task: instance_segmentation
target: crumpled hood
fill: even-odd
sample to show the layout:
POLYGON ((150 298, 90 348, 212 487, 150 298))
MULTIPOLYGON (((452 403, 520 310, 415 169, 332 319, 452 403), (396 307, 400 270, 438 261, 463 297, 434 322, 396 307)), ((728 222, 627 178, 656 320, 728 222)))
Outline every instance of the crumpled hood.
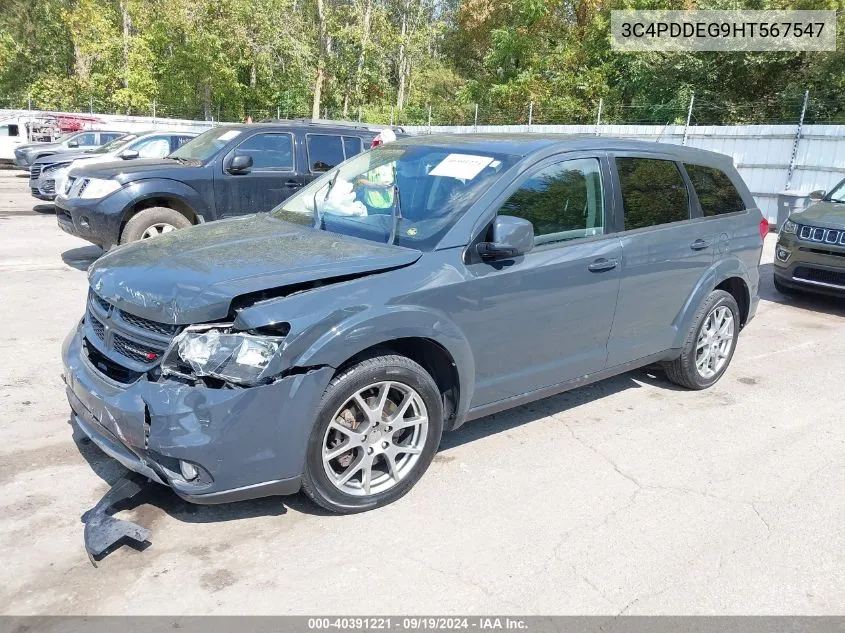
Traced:
POLYGON ((175 324, 188 324, 223 319, 228 315, 232 299, 240 295, 297 284, 355 274, 370 273, 408 265, 416 261, 422 254, 416 250, 377 243, 280 221, 267 214, 258 214, 200 225, 120 247, 98 259, 89 269, 89 284, 98 295, 136 315, 160 322, 175 324))
POLYGON ((795 222, 801 224, 807 224, 827 228, 845 229, 845 203, 837 203, 821 201, 810 206, 802 212, 792 214, 791 219, 795 222))

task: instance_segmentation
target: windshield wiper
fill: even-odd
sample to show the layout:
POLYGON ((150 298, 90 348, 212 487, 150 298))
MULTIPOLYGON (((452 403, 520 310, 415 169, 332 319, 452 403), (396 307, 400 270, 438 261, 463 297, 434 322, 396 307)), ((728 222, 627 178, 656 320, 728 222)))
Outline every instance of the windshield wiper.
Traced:
POLYGON ((398 185, 394 184, 392 188, 393 198, 393 204, 391 208, 391 215, 392 221, 391 230, 388 243, 392 245, 394 244, 398 231, 399 224, 403 218, 401 208, 401 202, 398 185))

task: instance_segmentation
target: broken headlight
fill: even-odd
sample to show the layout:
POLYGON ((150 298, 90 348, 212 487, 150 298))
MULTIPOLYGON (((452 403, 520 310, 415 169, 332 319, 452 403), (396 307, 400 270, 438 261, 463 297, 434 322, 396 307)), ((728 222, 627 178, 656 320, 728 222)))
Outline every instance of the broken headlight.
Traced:
POLYGON ((266 377, 272 361, 282 346, 285 337, 260 336, 208 327, 200 326, 187 329, 174 340, 166 353, 162 366, 162 373, 193 377, 211 377, 230 382, 245 385, 256 384, 266 377))

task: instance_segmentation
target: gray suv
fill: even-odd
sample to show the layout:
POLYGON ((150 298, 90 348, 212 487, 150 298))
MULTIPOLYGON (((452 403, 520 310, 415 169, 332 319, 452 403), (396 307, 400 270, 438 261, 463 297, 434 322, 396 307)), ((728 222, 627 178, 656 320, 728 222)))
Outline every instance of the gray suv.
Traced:
POLYGON ((388 504, 405 494, 428 468, 444 433, 471 420, 639 367, 661 362, 670 380, 693 390, 711 387, 729 367, 740 330, 754 317, 758 302, 758 267, 767 224, 728 157, 684 147, 590 137, 465 135, 408 138, 353 157, 301 189, 271 212, 200 225, 115 249, 91 265, 86 313, 63 345, 64 376, 75 423, 107 454, 194 503, 216 503, 304 490, 317 504, 341 514, 388 504))

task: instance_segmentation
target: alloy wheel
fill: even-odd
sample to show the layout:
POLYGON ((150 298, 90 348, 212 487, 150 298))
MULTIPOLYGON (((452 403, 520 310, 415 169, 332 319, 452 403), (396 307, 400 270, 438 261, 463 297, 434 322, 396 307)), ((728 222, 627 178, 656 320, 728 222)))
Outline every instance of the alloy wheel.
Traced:
POLYGON ((169 223, 156 223, 147 228, 141 235, 141 239, 147 239, 171 232, 177 228, 169 223))
POLYGON ((724 367, 730 356, 734 342, 735 323, 732 311, 726 306, 722 305, 715 308, 704 321, 697 340, 695 363, 697 371, 702 378, 709 379, 718 374, 724 367))
POLYGON ((356 496, 375 495, 391 489, 412 472, 422 453, 428 433, 429 420, 425 403, 416 390, 403 383, 392 381, 382 381, 357 390, 334 414, 323 438, 322 451, 323 466, 330 482, 342 492, 356 496))

